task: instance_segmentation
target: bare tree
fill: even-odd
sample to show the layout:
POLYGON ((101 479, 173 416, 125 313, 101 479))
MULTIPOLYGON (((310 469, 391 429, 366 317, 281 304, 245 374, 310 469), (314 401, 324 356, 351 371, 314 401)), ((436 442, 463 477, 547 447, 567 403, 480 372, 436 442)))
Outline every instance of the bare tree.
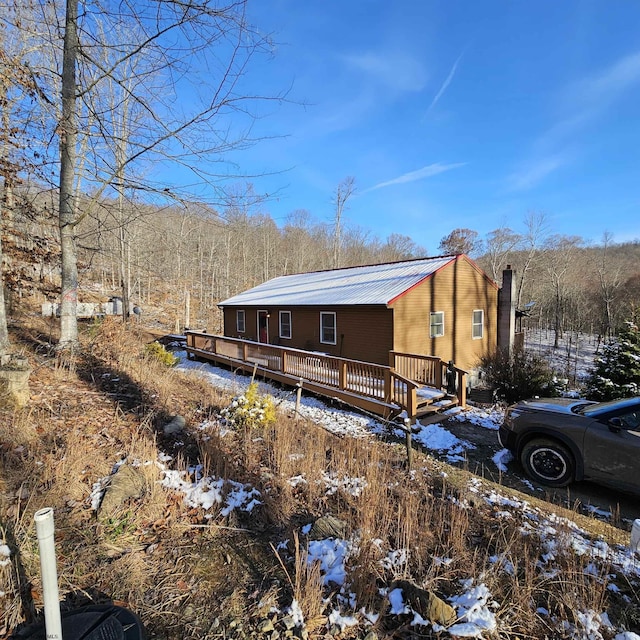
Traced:
POLYGON ((521 240, 521 236, 507 227, 500 227, 488 233, 485 243, 485 253, 482 260, 489 263, 489 270, 494 281, 501 282, 501 275, 508 261, 508 257, 517 247, 521 240))
POLYGON ((554 334, 554 347, 557 348, 562 335, 564 315, 569 301, 568 296, 569 279, 567 276, 570 271, 570 267, 577 257, 579 248, 583 242, 581 238, 574 236, 555 235, 549 239, 545 262, 547 274, 551 285, 553 294, 554 334))
POLYGON ((408 236, 394 233, 388 236, 386 240, 380 249, 379 256, 379 261, 387 262, 411 259, 420 257, 424 257, 427 253, 426 249, 418 245, 408 236))
POLYGON ((544 253, 542 247, 546 241, 548 233, 548 226, 547 219, 544 213, 534 212, 529 212, 525 217, 525 232, 522 237, 521 245, 522 249, 522 258, 518 266, 517 275, 517 285, 516 304, 517 308, 521 308, 523 295, 528 278, 530 270, 537 261, 541 259, 544 253))
MULTIPOLYGON (((207 183, 214 193, 221 193, 221 181, 229 174, 206 169, 205 157, 219 160, 228 152, 257 142, 252 126, 257 101, 267 98, 246 93, 241 82, 256 52, 270 52, 270 40, 247 24, 245 0, 166 0, 160 3, 150 0, 105 1, 98 11, 88 6, 78 14, 78 0, 67 0, 64 15, 64 35, 62 47, 60 110, 52 108, 46 116, 55 119, 59 143, 59 223, 62 259, 61 347, 73 347, 78 339, 76 314, 78 286, 77 251, 77 227, 115 186, 116 192, 143 190, 166 198, 180 196, 180 185, 154 184, 152 180, 133 180, 134 168, 171 163, 192 173, 200 183, 207 183), (145 113, 144 123, 127 131, 124 145, 123 132, 114 126, 116 112, 125 107, 145 113), (121 99, 112 111, 97 99, 109 83, 119 86, 121 99), (75 189, 78 185, 84 193, 91 193, 92 199, 79 211, 75 189), (132 61, 145 61, 135 72, 135 83, 131 84, 132 61), (175 101, 188 92, 190 100, 175 108, 175 101), (117 26, 125 23, 133 24, 126 34, 117 26), (114 151, 104 155, 104 148, 114 151)), ((43 28, 31 23, 32 33, 40 35, 40 49, 59 50, 55 27, 42 2, 43 28)), ((52 79, 58 75, 58 59, 47 69, 52 79)), ((15 28, 25 28, 16 20, 15 28)), ((46 65, 40 53, 40 65, 46 65)), ((127 240, 123 235, 123 251, 127 240)))
MULTIPOLYGON (((11 232, 16 209, 31 208, 25 198, 16 194, 17 185, 29 176, 42 176, 36 141, 46 137, 37 114, 39 106, 47 98, 40 85, 41 80, 26 62, 27 53, 32 46, 20 31, 10 28, 13 22, 19 21, 19 6, 11 5, 1 8, 4 15, 0 22, 0 232, 0 267, 4 266, 3 255, 3 241, 4 231, 11 232)), ((6 354, 10 346, 7 322, 4 273, 0 278, 0 356, 6 354)))
POLYGON ((465 228, 458 228, 453 230, 450 234, 442 238, 439 245, 439 251, 443 254, 462 254, 473 255, 479 253, 482 248, 482 242, 478 236, 478 232, 465 228))
POLYGON ((596 270, 598 280, 600 287, 600 293, 602 309, 601 334, 604 339, 610 337, 614 326, 613 315, 613 305, 617 294, 622 284, 622 276, 621 269, 616 267, 611 264, 611 256, 613 237, 608 231, 603 234, 601 247, 599 251, 600 255, 600 260, 596 270))
POLYGON ((76 63, 78 56, 78 0, 67 0, 63 56, 62 83, 62 113, 59 125, 60 155, 59 200, 59 222, 62 262, 61 269, 62 280, 60 346, 64 348, 73 348, 78 340, 77 318, 78 286, 77 254, 75 228, 77 224, 74 197, 74 185, 76 158, 77 130, 76 97, 76 63))
POLYGON ((333 201, 335 211, 334 215, 333 236, 333 268, 338 268, 341 264, 341 243, 342 219, 345 209, 346 203, 356 190, 354 177, 346 177, 338 186, 334 194, 333 201))
POLYGON ((313 232, 314 224, 310 212, 306 210, 300 209, 292 212, 287 216, 283 230, 282 243, 282 255, 283 259, 282 270, 283 274, 298 273, 308 271, 321 264, 321 255, 327 249, 313 242, 313 232))

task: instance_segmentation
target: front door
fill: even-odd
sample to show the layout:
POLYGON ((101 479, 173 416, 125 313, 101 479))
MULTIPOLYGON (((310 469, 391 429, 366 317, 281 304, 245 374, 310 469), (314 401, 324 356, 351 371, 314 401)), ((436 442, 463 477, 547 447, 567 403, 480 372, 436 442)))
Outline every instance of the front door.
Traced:
POLYGON ((268 311, 260 310, 258 312, 258 341, 262 343, 269 343, 269 315, 268 311))

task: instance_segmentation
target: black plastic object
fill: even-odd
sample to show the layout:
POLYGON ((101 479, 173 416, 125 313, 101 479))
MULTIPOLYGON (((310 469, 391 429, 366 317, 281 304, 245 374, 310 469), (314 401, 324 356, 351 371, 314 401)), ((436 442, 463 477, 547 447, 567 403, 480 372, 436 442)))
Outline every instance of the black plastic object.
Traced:
MULTIPOLYGON (((146 635, 141 621, 135 614, 128 610, 114 605, 92 605, 62 614, 62 634, 63 640, 146 640, 146 635)), ((23 628, 11 637, 16 640, 46 640, 46 632, 44 623, 23 628)))

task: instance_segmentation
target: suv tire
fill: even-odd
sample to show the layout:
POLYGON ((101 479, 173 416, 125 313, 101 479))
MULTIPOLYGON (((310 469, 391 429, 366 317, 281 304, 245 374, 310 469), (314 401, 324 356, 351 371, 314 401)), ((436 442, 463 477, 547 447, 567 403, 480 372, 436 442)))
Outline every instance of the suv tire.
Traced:
POLYGON ((566 486, 574 480, 575 474, 575 463, 572 454, 565 446, 554 440, 545 438, 538 438, 530 441, 523 447, 520 458, 522 464, 527 474, 536 481, 549 486, 558 487, 566 486))

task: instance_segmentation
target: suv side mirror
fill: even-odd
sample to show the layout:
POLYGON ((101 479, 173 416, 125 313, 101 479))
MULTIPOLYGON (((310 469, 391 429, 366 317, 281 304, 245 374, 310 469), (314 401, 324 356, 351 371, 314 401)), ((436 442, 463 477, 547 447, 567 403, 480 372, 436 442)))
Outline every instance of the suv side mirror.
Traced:
POLYGON ((620 417, 613 417, 608 421, 608 425, 611 431, 617 433, 624 429, 624 423, 620 417))

